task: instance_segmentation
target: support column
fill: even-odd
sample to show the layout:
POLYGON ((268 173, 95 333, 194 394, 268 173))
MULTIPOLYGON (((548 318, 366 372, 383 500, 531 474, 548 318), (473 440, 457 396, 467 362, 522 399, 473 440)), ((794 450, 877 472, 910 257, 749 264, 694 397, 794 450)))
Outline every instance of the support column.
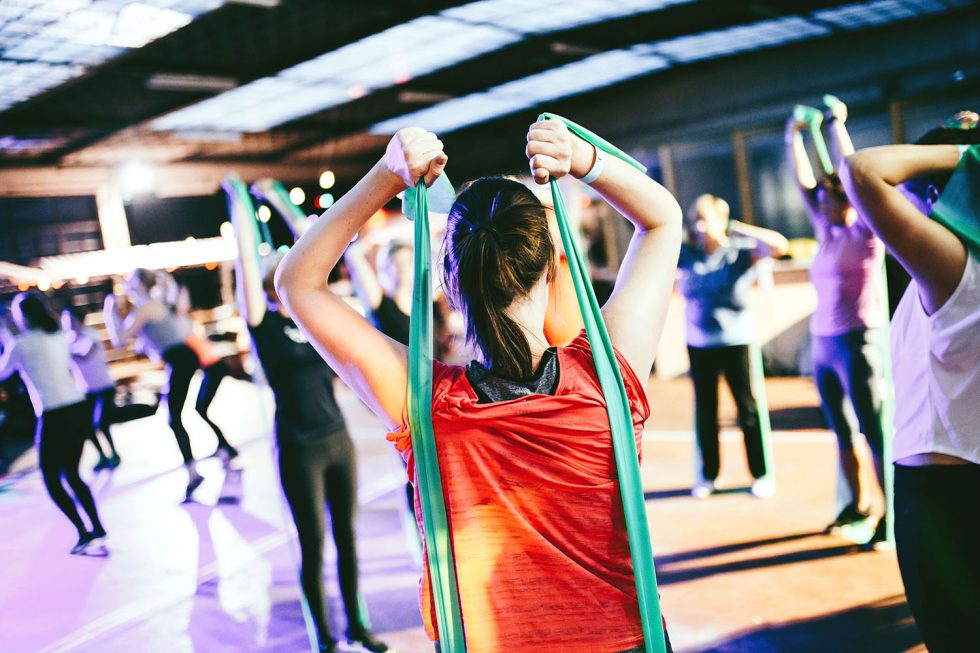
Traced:
POLYGON ((96 192, 96 200, 98 217, 104 249, 108 250, 123 248, 131 246, 131 238, 122 195, 120 191, 112 185, 101 185, 96 192))

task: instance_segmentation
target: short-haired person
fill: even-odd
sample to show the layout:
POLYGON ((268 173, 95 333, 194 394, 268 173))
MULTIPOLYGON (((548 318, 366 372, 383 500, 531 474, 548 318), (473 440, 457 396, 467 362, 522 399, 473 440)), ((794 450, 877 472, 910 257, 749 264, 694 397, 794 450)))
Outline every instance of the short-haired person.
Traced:
MULTIPOLYGON (((556 256, 544 206, 523 184, 497 176, 475 180, 457 198, 448 216, 444 264, 447 295, 464 316, 467 334, 479 358, 465 367, 434 363, 432 418, 451 531, 467 647, 471 653, 541 649, 574 653, 642 650, 643 636, 606 408, 584 332, 564 347, 549 347, 543 332, 549 280, 555 272, 556 256)), ((405 128, 392 139, 382 160, 303 235, 280 266, 276 288, 296 321, 331 366, 392 431, 390 438, 407 459, 411 479, 416 469, 406 420, 408 349, 382 334, 326 287, 324 280, 356 233, 379 208, 422 178, 429 185, 442 173, 448 159, 439 138, 420 128, 405 128)), ((612 295, 602 310, 625 383, 637 441, 649 412, 645 389, 664 323, 680 244, 681 212, 669 191, 616 157, 607 157, 592 187, 634 224, 635 230, 612 295)), ((546 120, 529 126, 526 150, 537 183, 571 174, 580 178, 600 169, 594 147, 572 135, 562 121, 546 120)), ((420 599, 426 631, 437 640, 428 575, 424 570, 420 599)))
MULTIPOLYGON (((854 446, 851 420, 844 407, 849 398, 859 428, 869 443, 880 491, 885 486, 884 435, 882 422, 884 357, 881 329, 887 320, 884 274, 884 247, 847 199, 837 173, 815 177, 803 140, 803 132, 809 125, 791 117, 785 126, 789 163, 800 188, 819 246, 810 268, 810 279, 817 293, 817 305, 810 322, 813 374, 825 420, 837 436, 840 465, 852 498, 828 527, 828 532, 871 518, 872 496, 854 446)), ((847 109, 843 102, 837 102, 828 113, 830 138, 836 161, 853 153, 854 149, 846 127, 847 109)), ((887 539, 887 506, 868 545, 875 546, 887 539)))
MULTIPOLYGON (((975 188, 980 184, 975 160, 980 128, 942 127, 930 132, 915 145, 897 145, 864 149, 850 156, 840 172, 845 189, 862 217, 913 278, 893 316, 891 328, 895 401, 893 458, 895 473, 895 531, 898 559, 910 607, 928 649, 933 653, 974 651, 980 639, 980 479, 980 263, 975 245, 970 249, 952 229, 930 216, 941 193, 954 181, 975 188), (965 168, 957 169, 967 144, 971 146, 965 168)), ((977 113, 967 112, 958 116, 964 127, 976 126, 977 113)), ((968 218, 977 225, 975 204, 968 218)))
POLYGON ((691 494, 698 498, 706 498, 715 492, 720 466, 718 411, 719 407, 719 376, 724 375, 736 403, 739 425, 742 429, 749 468, 754 479, 752 493, 765 499, 774 495, 774 482, 768 478, 757 404, 751 381, 750 345, 756 340, 755 319, 749 303, 751 287, 757 277, 755 263, 762 258, 780 258, 788 251, 787 239, 777 232, 731 220, 729 203, 719 197, 705 193, 696 199, 685 217, 684 229, 685 240, 680 253, 678 287, 686 302, 686 333, 695 403, 695 435, 701 458, 701 468, 691 494))
POLYGON ((107 535, 100 520, 93 495, 79 474, 78 468, 85 440, 93 437, 91 413, 82 391, 77 388, 69 370, 70 344, 42 297, 33 293, 19 293, 12 301, 12 312, 19 334, 11 337, 8 331, 1 334, 5 340, 3 353, 0 357, 0 380, 18 371, 28 389, 37 417, 36 438, 43 481, 50 497, 77 530, 78 540, 70 553, 78 555, 107 535), (77 509, 76 501, 89 518, 90 526, 86 526, 77 509), (65 484, 72 490, 73 498, 66 489, 65 484))

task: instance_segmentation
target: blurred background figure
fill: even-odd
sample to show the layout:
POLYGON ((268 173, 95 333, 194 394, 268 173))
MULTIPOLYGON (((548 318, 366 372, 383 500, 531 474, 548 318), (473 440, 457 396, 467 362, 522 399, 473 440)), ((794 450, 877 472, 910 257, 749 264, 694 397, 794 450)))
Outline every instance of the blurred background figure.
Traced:
MULTIPOLYGON (((882 409, 885 392, 883 338, 881 329, 887 322, 884 270, 884 248, 848 200, 837 172, 824 173, 818 180, 814 174, 802 135, 814 128, 813 139, 824 139, 819 127, 825 118, 821 111, 811 107, 801 107, 786 123, 786 140, 789 161, 799 187, 819 244, 810 268, 810 279, 817 293, 817 305, 810 322, 813 376, 821 398, 821 405, 826 422, 837 436, 841 469, 851 498, 827 528, 831 531, 872 519, 872 499, 883 495, 885 484, 884 438, 882 409), (863 433, 870 446, 877 485, 869 488, 867 480, 873 476, 862 469, 862 458, 857 455, 853 442, 856 432, 863 433), (858 421, 855 429, 845 405, 848 400, 858 421)), ((847 105, 828 95, 827 118, 834 162, 855 152, 846 127, 847 105)), ((884 512, 876 516, 878 523, 869 545, 876 545, 887 540, 887 501, 883 501, 884 512)))
POLYGON ((729 204, 721 198, 706 194, 700 196, 687 212, 685 223, 685 242, 680 253, 678 287, 686 300, 686 332, 695 405, 695 434, 701 461, 699 476, 691 493, 696 497, 704 498, 715 492, 720 468, 718 411, 719 405, 718 392, 719 376, 724 375, 738 410, 738 421, 743 433, 749 469, 754 479, 751 492, 760 497, 772 496, 774 489, 771 480, 764 478, 767 472, 756 398, 752 386, 750 363, 750 346, 756 339, 754 321, 749 303, 749 291, 755 279, 755 262, 764 257, 779 258, 787 252, 788 242, 780 233, 731 220, 729 204))
POLYGON ((28 388, 37 418, 36 441, 42 478, 50 498, 76 528, 78 539, 70 553, 81 554, 89 547, 101 543, 107 532, 100 520, 92 493, 79 474, 79 464, 85 440, 94 438, 90 407, 81 391, 74 385, 69 368, 71 356, 69 341, 41 297, 36 294, 22 293, 13 298, 12 315, 19 333, 15 337, 8 331, 0 333, 5 341, 4 351, 0 359, 0 380, 18 370, 28 388), (81 506, 90 521, 88 526, 80 516, 76 504, 81 506))

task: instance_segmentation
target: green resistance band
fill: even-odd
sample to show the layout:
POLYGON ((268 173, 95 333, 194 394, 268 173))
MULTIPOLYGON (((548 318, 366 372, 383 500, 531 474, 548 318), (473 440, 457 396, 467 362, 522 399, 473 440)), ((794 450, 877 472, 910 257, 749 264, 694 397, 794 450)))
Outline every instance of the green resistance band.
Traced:
POLYGON ((963 152, 957 167, 934 206, 930 217, 955 233, 964 243, 974 256, 980 257, 980 145, 972 145, 963 152))
POLYGON ((793 116, 796 121, 806 123, 809 127, 814 144, 821 166, 826 174, 830 175, 834 173, 834 166, 825 140, 821 131, 821 127, 823 122, 823 114, 819 109, 803 105, 796 105, 793 112, 793 116))
MULTIPOLYGON (((293 224, 305 222, 307 218, 306 214, 295 204, 290 199, 288 193, 283 185, 278 181, 273 180, 271 184, 271 188, 268 193, 262 192, 265 200, 286 220, 293 224)), ((264 223, 260 223, 264 229, 263 238, 268 234, 268 226, 264 223)), ((271 234, 267 241, 272 246, 271 234)), ((289 230, 293 231, 292 226, 289 230)))
MULTIPOLYGON (((269 227, 257 219, 253 201, 244 182, 237 177, 229 182, 232 187, 231 192, 226 193, 229 216, 241 210, 254 219, 243 221, 255 228, 256 244, 264 242, 272 245, 271 235, 266 239, 269 227)), ((261 260, 261 253, 257 253, 261 260)))
POLYGON ((757 343, 753 343, 750 347, 750 359, 751 381, 756 403, 762 447, 763 458, 766 471, 764 477, 775 483, 775 460, 772 447, 771 422, 768 404, 765 380, 764 363, 761 346, 757 343))
POLYGON ((415 187, 405 190, 404 203, 413 209, 405 214, 414 218, 415 258, 408 363, 408 416, 425 537, 430 586, 433 595, 441 649, 446 653, 465 653, 466 648, 453 553, 431 416, 433 351, 431 256, 427 190, 423 178, 415 187))
MULTIPOLYGON (((606 403, 633 565, 645 643, 646 653, 665 653, 666 649, 653 557, 643 495, 631 413, 616 357, 588 276, 587 268, 569 226, 566 207, 557 179, 551 179, 550 184, 556 216, 595 365, 606 403)), ((602 138, 577 124, 551 113, 542 113, 538 120, 559 119, 579 138, 645 172, 644 166, 602 138)))

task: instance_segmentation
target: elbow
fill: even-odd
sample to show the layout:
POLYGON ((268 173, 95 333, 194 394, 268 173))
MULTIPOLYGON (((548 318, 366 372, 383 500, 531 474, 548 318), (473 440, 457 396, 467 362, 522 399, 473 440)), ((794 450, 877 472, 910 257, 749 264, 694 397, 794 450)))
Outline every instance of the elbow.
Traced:
POLYGON ((289 290, 293 287, 293 280, 294 274, 292 262, 292 252, 290 252, 282 260, 275 271, 273 283, 276 293, 282 302, 288 306, 289 302, 288 295, 289 290))
POLYGON ((875 175, 874 157, 868 150, 861 150, 845 157, 839 171, 841 182, 846 192, 849 196, 853 193, 860 194, 862 188, 866 188, 875 175))

